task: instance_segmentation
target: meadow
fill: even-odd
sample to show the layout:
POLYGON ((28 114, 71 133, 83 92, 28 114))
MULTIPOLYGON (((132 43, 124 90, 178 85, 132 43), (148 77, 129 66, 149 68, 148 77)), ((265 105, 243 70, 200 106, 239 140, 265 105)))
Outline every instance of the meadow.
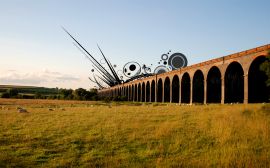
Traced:
POLYGON ((128 167, 253 167, 270 167, 270 104, 247 104, 219 105, 215 104, 209 105, 187 105, 147 103, 112 103, 81 101, 41 100, 0 99, 0 167, 128 167), (28 112, 22 113, 16 112, 18 107, 24 107, 28 112))

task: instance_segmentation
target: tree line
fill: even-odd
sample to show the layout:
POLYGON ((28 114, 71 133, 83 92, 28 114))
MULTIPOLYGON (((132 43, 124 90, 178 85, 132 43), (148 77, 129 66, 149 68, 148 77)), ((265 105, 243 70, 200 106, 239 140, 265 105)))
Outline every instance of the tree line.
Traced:
POLYGON ((74 90, 73 89, 69 89, 59 88, 61 89, 56 88, 52 91, 54 92, 48 92, 44 93, 43 91, 37 90, 33 93, 34 92, 20 92, 22 91, 18 88, 8 88, 10 89, 6 89, 1 95, 1 98, 9 98, 28 99, 51 99, 70 100, 98 100, 97 89, 92 88, 92 89, 87 90, 83 88, 79 88, 74 90))

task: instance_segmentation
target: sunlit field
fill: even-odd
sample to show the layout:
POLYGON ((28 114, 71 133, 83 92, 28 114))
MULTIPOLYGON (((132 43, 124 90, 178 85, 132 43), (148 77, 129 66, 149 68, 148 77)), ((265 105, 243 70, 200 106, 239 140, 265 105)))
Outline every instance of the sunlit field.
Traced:
POLYGON ((245 105, 241 104, 229 105, 189 105, 181 106, 174 104, 118 103, 89 102, 75 101, 34 100, 0 99, 0 167, 253 167, 270 167, 270 104, 253 104, 245 105), (18 107, 25 108, 27 112, 18 113, 18 107))

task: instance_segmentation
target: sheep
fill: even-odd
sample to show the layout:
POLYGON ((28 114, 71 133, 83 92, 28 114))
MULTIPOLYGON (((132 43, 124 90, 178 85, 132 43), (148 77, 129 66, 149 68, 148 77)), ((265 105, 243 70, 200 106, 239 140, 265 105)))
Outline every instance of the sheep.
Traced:
POLYGON ((19 113, 26 113, 28 111, 26 109, 20 108, 18 110, 19 113))

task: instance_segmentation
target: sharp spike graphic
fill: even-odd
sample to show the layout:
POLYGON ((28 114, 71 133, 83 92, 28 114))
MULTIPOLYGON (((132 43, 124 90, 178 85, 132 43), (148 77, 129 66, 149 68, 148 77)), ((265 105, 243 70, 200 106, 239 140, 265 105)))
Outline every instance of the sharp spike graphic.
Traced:
POLYGON ((111 64, 107 59, 103 53, 101 49, 97 43, 97 45, 104 59, 109 67, 111 71, 118 83, 121 83, 120 79, 114 69, 111 64))
POLYGON ((96 76, 99 78, 104 82, 110 86, 110 82, 109 84, 108 81, 107 82, 104 78, 103 80, 104 76, 102 79, 100 76, 96 76))
POLYGON ((75 44, 77 43, 73 43, 79 51, 81 51, 89 61, 93 63, 93 64, 97 69, 95 70, 99 69, 101 71, 97 71, 102 75, 103 74, 107 76, 109 78, 111 79, 109 80, 115 81, 115 79, 111 76, 112 75, 108 73, 103 70, 104 69, 102 66, 102 68, 96 64, 95 65, 95 61, 94 63, 85 52, 80 48, 75 44), (102 70, 102 74, 101 72, 102 70))
POLYGON ((78 44, 80 48, 83 49, 84 52, 87 53, 89 60, 91 60, 91 62, 95 65, 101 70, 107 73, 105 74, 110 76, 110 78, 111 78, 118 82, 118 81, 117 77, 116 79, 114 74, 113 76, 102 66, 101 65, 86 49, 70 34, 64 27, 61 28, 77 43, 77 46, 78 44), (90 55, 90 59, 89 57, 90 55))
POLYGON ((88 78, 90 81, 95 83, 95 81, 89 77, 88 78))
MULTIPOLYGON (((106 74, 106 72, 100 72, 96 66, 94 64, 94 68, 102 75, 106 76, 107 80, 111 82, 112 83, 114 83, 115 80, 113 78, 112 79, 110 75, 106 74)), ((101 69, 101 71, 102 71, 102 70, 101 69)))
POLYGON ((96 83, 100 88, 104 88, 97 80, 94 75, 94 78, 96 82, 96 83))

